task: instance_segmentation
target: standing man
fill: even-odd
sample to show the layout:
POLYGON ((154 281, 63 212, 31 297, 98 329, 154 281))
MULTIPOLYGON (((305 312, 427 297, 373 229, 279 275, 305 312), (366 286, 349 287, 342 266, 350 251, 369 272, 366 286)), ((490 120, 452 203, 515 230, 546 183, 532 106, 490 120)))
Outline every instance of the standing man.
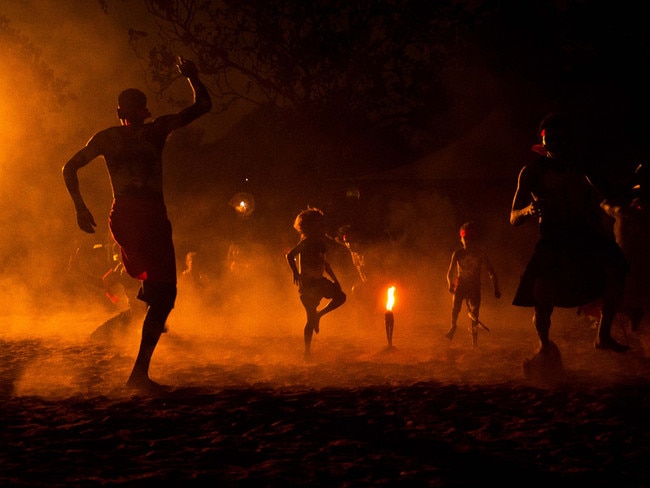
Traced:
POLYGON ((601 297, 603 305, 594 346, 598 348, 623 353, 630 347, 619 343, 611 335, 611 327, 623 293, 628 266, 609 229, 605 225, 606 216, 600 205, 602 198, 580 169, 573 146, 575 134, 568 118, 560 114, 550 114, 542 120, 539 130, 541 142, 532 148, 539 156, 521 169, 510 215, 510 223, 516 227, 533 217, 538 223, 539 237, 534 252, 525 269, 513 302, 515 306, 534 307, 533 321, 541 344, 541 353, 557 349, 549 338, 553 307, 579 307, 601 297))
POLYGON ((167 138, 172 131, 188 124, 211 110, 212 105, 208 91, 199 78, 194 62, 178 57, 178 71, 189 80, 194 96, 194 104, 175 114, 164 115, 149 122, 144 122, 152 116, 147 108, 146 94, 133 87, 123 91, 118 98, 117 114, 121 124, 96 133, 63 167, 63 179, 75 206, 78 225, 85 232, 94 233, 96 224, 80 193, 78 170, 102 155, 107 167, 112 188, 113 200, 108 223, 114 239, 120 247, 124 266, 129 275, 143 282, 137 297, 148 305, 143 324, 140 349, 126 386, 147 391, 161 386, 149 378, 149 367, 151 358, 169 315, 174 306, 177 291, 176 266, 171 224, 168 219, 163 194, 163 172, 162 153, 167 138))

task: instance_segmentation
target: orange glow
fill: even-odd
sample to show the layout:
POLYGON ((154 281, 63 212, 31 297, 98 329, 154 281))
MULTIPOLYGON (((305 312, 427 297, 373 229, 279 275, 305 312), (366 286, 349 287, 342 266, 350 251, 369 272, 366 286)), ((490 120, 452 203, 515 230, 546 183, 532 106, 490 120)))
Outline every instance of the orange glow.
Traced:
POLYGON ((255 204, 253 196, 250 193, 240 192, 233 196, 230 201, 229 204, 240 217, 246 217, 252 214, 255 208, 255 204))
POLYGON ((394 296, 395 290, 395 286, 392 286, 388 288, 387 295, 386 310, 388 311, 392 311, 395 301, 395 294, 394 296))

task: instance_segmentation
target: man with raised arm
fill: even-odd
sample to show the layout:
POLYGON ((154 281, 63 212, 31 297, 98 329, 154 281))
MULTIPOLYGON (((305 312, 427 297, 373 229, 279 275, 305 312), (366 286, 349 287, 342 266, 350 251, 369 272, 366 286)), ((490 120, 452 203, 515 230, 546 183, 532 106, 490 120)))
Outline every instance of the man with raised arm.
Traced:
POLYGON ((212 105, 208 91, 199 78, 196 65, 191 61, 178 57, 178 70, 189 82, 194 94, 194 103, 177 113, 164 115, 147 122, 151 115, 147 107, 146 94, 135 88, 125 89, 118 97, 117 114, 121 124, 98 132, 63 167, 63 178, 75 207, 78 225, 85 232, 94 234, 96 225, 93 215, 85 204, 80 192, 78 171, 99 156, 104 157, 112 188, 113 200, 108 221, 110 230, 121 251, 123 264, 129 275, 143 281, 137 297, 148 305, 143 323, 140 349, 126 386, 149 392, 161 386, 149 378, 150 361, 161 334, 165 331, 165 323, 175 303, 177 288, 176 265, 171 223, 168 219, 163 193, 163 170, 162 153, 167 138, 171 132, 188 124, 211 110, 212 105))

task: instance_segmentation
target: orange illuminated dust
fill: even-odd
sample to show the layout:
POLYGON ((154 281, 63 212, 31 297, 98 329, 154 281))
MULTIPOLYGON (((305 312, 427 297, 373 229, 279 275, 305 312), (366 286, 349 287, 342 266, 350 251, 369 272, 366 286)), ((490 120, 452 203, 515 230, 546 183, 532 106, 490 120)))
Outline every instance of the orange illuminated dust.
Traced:
POLYGON ((392 311, 395 301, 395 286, 392 286, 388 288, 387 293, 386 310, 388 311, 392 311))

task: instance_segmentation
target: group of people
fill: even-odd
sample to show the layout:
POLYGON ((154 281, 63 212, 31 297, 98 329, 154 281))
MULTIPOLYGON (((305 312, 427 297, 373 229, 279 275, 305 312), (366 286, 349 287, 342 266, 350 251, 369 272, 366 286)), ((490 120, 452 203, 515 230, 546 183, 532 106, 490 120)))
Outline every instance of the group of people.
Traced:
MULTIPOLYGON (((520 170, 510 213, 510 223, 517 227, 532 219, 537 223, 539 237, 532 255, 523 272, 512 305, 533 308, 533 321, 540 343, 539 355, 557 355, 557 347, 550 337, 551 317, 555 307, 574 308, 598 302, 597 332, 594 342, 595 348, 623 353, 631 348, 613 339, 612 328, 617 313, 629 313, 634 329, 638 327, 644 312, 639 290, 649 291, 648 286, 639 286, 649 280, 645 245, 649 242, 638 235, 647 231, 647 218, 640 225, 637 217, 645 208, 642 187, 647 183, 635 182, 635 197, 625 205, 613 205, 604 198, 584 172, 577 152, 574 121, 566 114, 550 113, 542 120, 539 127, 539 140, 532 147, 534 158, 520 170), (605 215, 617 218, 613 229, 605 215), (635 281, 628 281, 628 273, 635 281)), ((495 271, 485 252, 474 244, 475 226, 470 222, 461 226, 460 235, 463 247, 453 253, 447 277, 449 291, 453 294, 451 327, 445 336, 451 341, 456 330, 458 316, 464 300, 469 310, 473 343, 476 347, 481 299, 480 273, 485 267, 493 284, 495 297, 501 296, 495 271)))
MULTIPOLYGON (((187 78, 194 95, 193 104, 177 113, 165 115, 151 120, 145 93, 132 87, 119 94, 117 113, 120 125, 97 132, 63 167, 63 178, 75 208, 78 225, 84 232, 95 233, 95 219, 81 196, 78 171, 101 155, 105 160, 112 188, 113 200, 108 221, 112 236, 119 247, 123 267, 130 277, 141 282, 137 298, 146 304, 138 353, 126 386, 151 392, 162 387, 148 376, 150 361, 176 299, 177 275, 171 223, 168 218, 163 194, 162 153, 167 138, 171 132, 188 124, 210 111, 212 102, 193 62, 179 57, 177 66, 180 74, 187 78)), ((539 157, 521 170, 510 214, 510 224, 517 226, 530 219, 538 221, 540 238, 513 301, 514 306, 534 307, 533 320, 543 352, 552 346, 549 334, 553 307, 574 307, 602 297, 602 311, 595 343, 596 348, 624 352, 629 348, 617 342, 611 335, 612 322, 622 298, 628 266, 619 246, 608 235, 599 218, 602 198, 572 159, 570 127, 564 117, 550 114, 540 125, 540 144, 533 146, 539 157)), ((300 237, 299 242, 285 255, 307 316, 304 332, 305 359, 310 358, 312 336, 319 333, 320 318, 346 303, 346 296, 326 257, 329 238, 325 232, 323 211, 309 206, 296 217, 294 226, 300 237), (328 300, 324 307, 318 309, 323 299, 328 300)), ((447 278, 452 297, 452 324, 446 338, 453 339, 462 303, 469 307, 473 344, 477 345, 480 301, 480 271, 485 266, 493 283, 495 298, 501 296, 496 274, 485 252, 475 245, 475 227, 469 222, 459 231, 463 247, 453 253, 447 278)))

